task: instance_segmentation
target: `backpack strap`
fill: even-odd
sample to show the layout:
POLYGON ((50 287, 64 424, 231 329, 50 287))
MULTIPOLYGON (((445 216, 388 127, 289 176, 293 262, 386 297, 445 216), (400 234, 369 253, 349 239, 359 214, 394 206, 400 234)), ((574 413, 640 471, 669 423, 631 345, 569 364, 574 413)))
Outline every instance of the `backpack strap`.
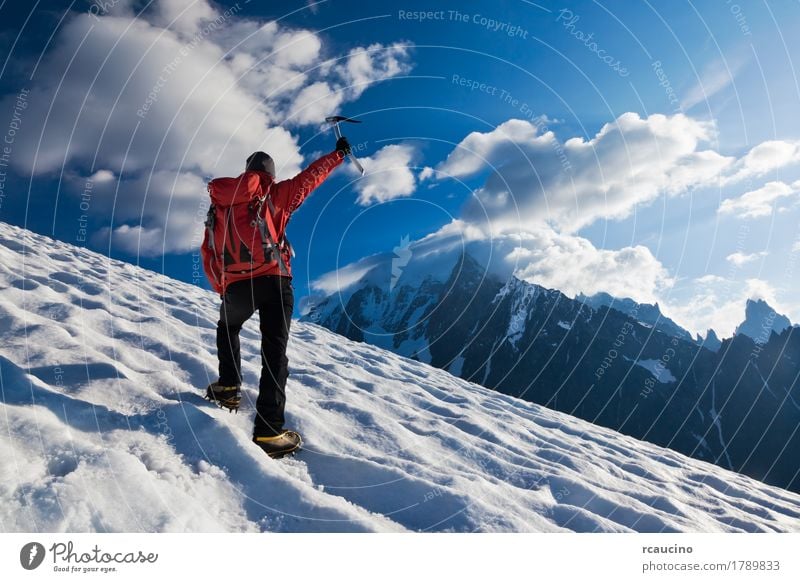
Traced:
POLYGON ((216 221, 216 206, 212 203, 208 210, 204 224, 206 229, 206 233, 207 245, 210 252, 211 259, 208 264, 206 275, 215 280, 217 284, 222 285, 222 280, 224 273, 224 269, 221 269, 219 263, 221 255, 217 253, 215 242, 214 232, 216 221), (216 271, 220 271, 218 274, 216 271))
POLYGON ((273 219, 275 212, 275 208, 269 196, 270 187, 263 196, 257 199, 256 212, 256 218, 264 250, 265 258, 269 254, 275 254, 281 274, 287 276, 289 273, 283 258, 278 242, 278 238, 273 219), (262 209, 265 200, 268 206, 269 215, 266 221, 263 216, 262 209))
POLYGON ((208 243, 214 257, 217 257, 217 251, 214 236, 214 231, 216 223, 216 206, 212 203, 208 210, 204 224, 206 228, 208 239, 208 243))
MULTIPOLYGON (((279 242, 279 246, 285 246, 288 250, 291 257, 295 258, 295 253, 294 249, 285 233, 279 242)), ((269 211, 270 209, 271 216, 275 216, 275 208, 271 198, 268 197, 267 200, 269 211)))

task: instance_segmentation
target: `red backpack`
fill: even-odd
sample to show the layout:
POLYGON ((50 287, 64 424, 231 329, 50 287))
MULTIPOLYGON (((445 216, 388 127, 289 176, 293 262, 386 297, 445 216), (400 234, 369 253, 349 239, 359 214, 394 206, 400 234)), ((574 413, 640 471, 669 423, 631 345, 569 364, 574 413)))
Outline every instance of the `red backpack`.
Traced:
POLYGON ((273 222, 274 208, 269 196, 272 183, 263 183, 259 173, 248 171, 236 178, 217 178, 207 184, 211 202, 205 224, 207 230, 202 249, 208 258, 204 266, 211 283, 216 291, 223 292, 228 278, 237 279, 256 276, 271 269, 278 263, 282 275, 288 272, 281 254, 281 246, 286 239, 277 233, 273 222), (269 211, 265 213, 263 207, 266 202, 269 211))

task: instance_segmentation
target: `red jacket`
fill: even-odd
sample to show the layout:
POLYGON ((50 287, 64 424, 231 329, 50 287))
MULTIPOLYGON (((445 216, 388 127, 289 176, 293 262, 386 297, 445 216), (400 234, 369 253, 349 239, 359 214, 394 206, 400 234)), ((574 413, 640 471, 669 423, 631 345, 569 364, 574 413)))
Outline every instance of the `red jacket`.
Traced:
MULTIPOLYGON (((278 240, 283 238, 287 224, 293 212, 299 207, 312 191, 320 185, 338 165, 342 163, 343 156, 335 151, 322 157, 310 165, 296 176, 290 179, 274 183, 271 175, 265 172, 249 171, 242 174, 237 179, 244 188, 260 188, 262 193, 269 189, 270 197, 276 211, 272 218, 278 240)), ((222 295, 231 282, 267 275, 281 275, 291 277, 291 258, 289 249, 284 245, 281 253, 287 270, 286 274, 281 273, 278 263, 271 263, 246 274, 223 273, 210 247, 206 230, 201 250, 204 271, 213 289, 222 295)), ((232 200, 217 200, 212 192, 212 203, 226 206, 231 204, 232 200)), ((265 214, 270 213, 269 204, 264 204, 262 208, 265 214)), ((245 193, 234 192, 231 196, 244 195, 245 193)))

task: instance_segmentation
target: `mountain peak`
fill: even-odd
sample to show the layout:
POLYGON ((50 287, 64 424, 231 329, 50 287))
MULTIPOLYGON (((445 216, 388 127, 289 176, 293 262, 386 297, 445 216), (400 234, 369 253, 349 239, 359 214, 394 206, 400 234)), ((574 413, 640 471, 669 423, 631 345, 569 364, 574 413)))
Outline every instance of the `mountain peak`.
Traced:
POLYGON ((451 277, 459 271, 464 272, 485 272, 486 270, 474 257, 465 251, 463 251, 451 270, 451 277))
POLYGON ((661 312, 658 302, 653 304, 639 303, 630 298, 617 298, 605 292, 599 292, 589 297, 581 293, 576 296, 576 300, 581 301, 596 310, 602 307, 606 307, 617 310, 642 323, 655 328, 669 335, 690 341, 692 341, 691 334, 661 312))
POLYGON ((705 339, 700 339, 697 343, 706 348, 712 351, 717 352, 720 348, 722 344, 714 329, 709 328, 706 334, 705 339))
POLYGON ((776 312, 764 299, 748 299, 746 303, 745 312, 745 319, 736 329, 734 335, 746 335, 756 342, 761 344, 766 343, 773 332, 779 334, 792 325, 789 319, 785 316, 776 312))

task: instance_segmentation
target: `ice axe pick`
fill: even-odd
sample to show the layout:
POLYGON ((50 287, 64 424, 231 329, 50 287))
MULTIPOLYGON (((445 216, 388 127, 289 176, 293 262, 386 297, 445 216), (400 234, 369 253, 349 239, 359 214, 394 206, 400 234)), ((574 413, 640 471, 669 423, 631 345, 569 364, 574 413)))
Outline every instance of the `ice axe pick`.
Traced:
MULTIPOLYGON (((325 121, 331 124, 337 139, 341 139, 342 135, 339 125, 340 122, 361 123, 361 121, 356 120, 342 116, 330 116, 326 117, 325 121)), ((356 157, 351 151, 348 155, 351 161, 363 177, 365 171, 363 167, 356 157)))

